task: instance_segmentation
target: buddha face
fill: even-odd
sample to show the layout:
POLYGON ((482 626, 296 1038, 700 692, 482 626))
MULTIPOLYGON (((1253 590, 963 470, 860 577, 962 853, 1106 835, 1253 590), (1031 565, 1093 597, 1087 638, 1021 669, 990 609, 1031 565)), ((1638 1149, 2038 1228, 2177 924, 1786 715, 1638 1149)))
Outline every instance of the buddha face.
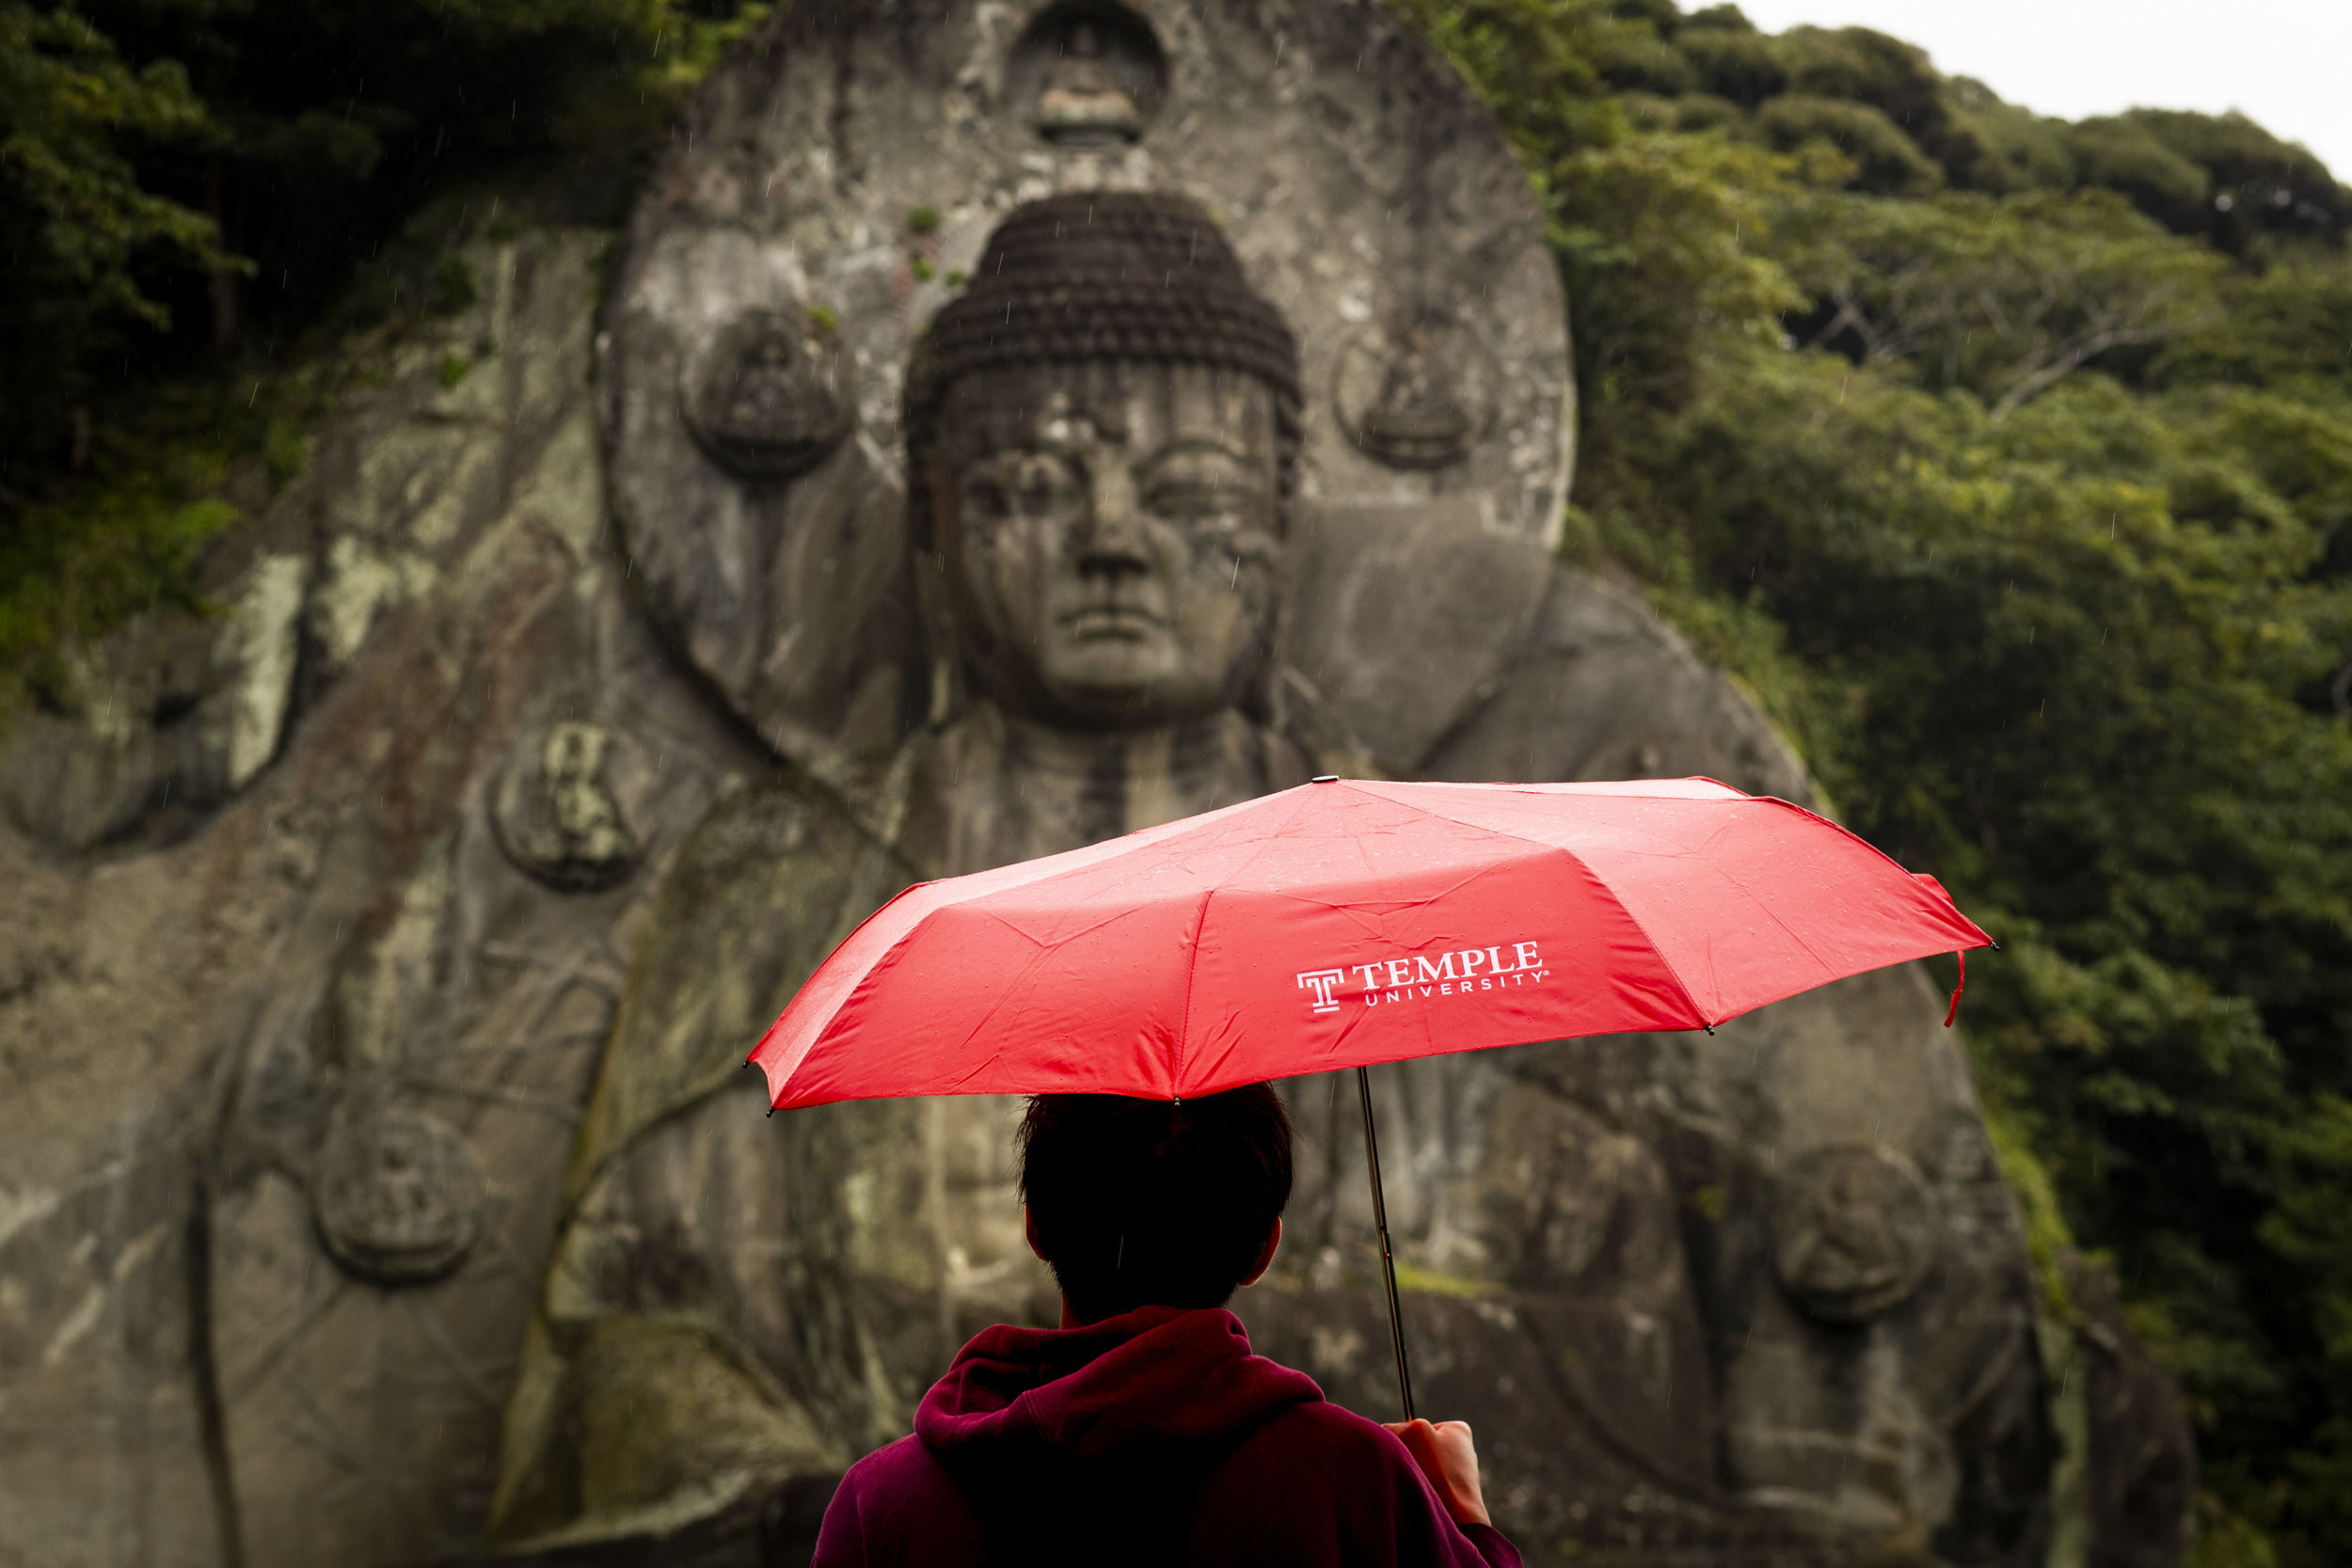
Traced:
POLYGON ((1138 729, 1203 717, 1239 703, 1262 667, 1270 636, 1281 525, 1275 394, 1252 375, 1203 367, 1110 363, 976 374, 956 383, 943 404, 930 491, 952 610, 967 654, 988 695, 1011 711, 1065 725, 1138 729))

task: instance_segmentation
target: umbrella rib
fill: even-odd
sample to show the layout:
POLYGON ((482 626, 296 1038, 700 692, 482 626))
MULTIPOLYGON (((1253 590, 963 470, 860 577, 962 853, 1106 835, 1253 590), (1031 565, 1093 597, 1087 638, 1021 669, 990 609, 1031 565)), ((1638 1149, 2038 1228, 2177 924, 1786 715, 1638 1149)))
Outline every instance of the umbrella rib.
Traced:
POLYGON ((1719 866, 1718 872, 1727 883, 1748 898, 1760 913, 1777 927, 1826 974, 1835 977, 1837 965, 1820 952, 1804 932, 1785 919, 1751 887, 1719 866))
MULTIPOLYGON (((969 1046, 996 1016, 1012 1003, 1018 983, 1035 973, 1052 949, 1040 943, 1012 984, 1000 989, 994 1000, 965 1032, 960 1045, 969 1046)), ((947 1092, 961 1092, 961 1086, 996 1061, 996 1055, 992 1055, 973 1065, 954 1081, 954 1085, 947 1092)))
MULTIPOLYGON (((1183 1017, 1176 1044, 1175 1069, 1171 1077, 1170 1091, 1172 1097, 1181 1096, 1185 1061, 1191 1041, 1190 1022, 1197 984, 1198 965, 1208 908, 1217 890, 1214 883, 1205 888, 1196 915, 1187 963, 1183 1017)), ((1237 878, 1269 852, 1279 836, 1279 830, 1264 837, 1232 875, 1237 878)), ((1303 799, 1281 825, 1284 830, 1296 824, 1304 810, 1303 799)))
MULTIPOLYGON (((1755 889, 1719 865, 1717 871, 1728 884, 1749 898, 1755 907, 1819 966, 1825 975, 1836 979, 1839 965, 1820 951, 1804 933, 1781 916, 1755 889)), ((1900 876, 1907 879, 1912 875, 1883 851, 1839 825, 1778 798, 1762 797, 1758 799, 1825 825, 1867 849, 1900 876)), ((1731 831, 1732 824, 1725 824, 1708 837, 1709 846, 1731 831)))
POLYGON ((1593 871, 1589 864, 1571 851, 1561 849, 1562 853, 1581 870, 1598 891, 1609 899, 1642 936, 1674 982, 1692 1014, 1702 1022, 1702 1026, 1711 1028, 1714 1022, 1698 1004, 1674 960, 1648 929, 1646 925, 1601 877, 1593 871))
POLYGON ((1183 1015, 1176 1042, 1176 1058, 1170 1083, 1171 1098, 1181 1099, 1185 1061, 1190 1044, 1190 1022, 1196 987, 1199 959, 1207 911, 1216 891, 1213 885, 1203 893, 1197 911, 1190 941, 1183 1015))
MULTIPOLYGON (((1913 875, 1884 851, 1844 826, 1795 803, 1776 797, 1743 795, 1728 804, 1761 803, 1817 822, 1869 851, 1897 873, 1907 878, 1913 875)), ((1807 937, 1780 915, 1755 890, 1718 868, 1719 873, 1830 977, 1836 978, 1839 966, 1824 957, 1807 937)), ((1592 880, 1620 910, 1650 943, 1695 1014, 1712 1024, 1739 1015, 1731 1012, 1710 1020, 1699 1006, 1676 965, 1641 921, 1607 883, 1595 874, 1592 880)), ((1558 850, 1591 874, 1582 858, 1565 847, 1484 822, 1472 823, 1417 803, 1384 794, 1380 798, 1438 819, 1558 850)), ((1733 829, 1727 821, 1709 834, 1709 844, 1733 829)))

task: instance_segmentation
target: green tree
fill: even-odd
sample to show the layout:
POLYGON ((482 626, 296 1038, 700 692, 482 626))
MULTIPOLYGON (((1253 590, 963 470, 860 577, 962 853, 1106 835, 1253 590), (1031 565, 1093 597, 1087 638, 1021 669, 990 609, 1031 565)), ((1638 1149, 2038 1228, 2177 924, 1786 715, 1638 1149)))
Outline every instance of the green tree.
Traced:
POLYGON ((72 405, 86 388, 87 356, 121 342, 125 327, 167 325, 168 312, 141 281, 141 265, 164 261, 212 267, 230 265, 210 220, 141 186, 133 154, 215 145, 222 135, 175 61, 155 61, 134 70, 107 38, 70 8, 43 9, 20 0, 0 0, 0 487, 8 483, 7 457, 21 450, 46 412, 72 405))
POLYGON ((2166 234, 2112 193, 2031 193, 2003 198, 1952 192, 1931 201, 1894 202, 1821 195, 1803 203, 1782 226, 1786 261, 1806 297, 1820 302, 1826 317, 1805 334, 1801 346, 1839 346, 1866 368, 1903 368, 1932 388, 1966 387, 2000 416, 2078 369, 2119 349, 2167 344, 2220 314, 2213 286, 2225 266, 2220 258, 2166 234))
MULTIPOLYGON (((152 601, 186 597, 187 570, 207 533, 236 514, 222 499, 233 474, 281 467, 267 439, 308 398, 293 341, 323 317, 346 326, 404 298, 409 309, 445 305, 464 277, 406 228, 440 193, 484 187, 487 206, 520 196, 546 216, 611 222, 691 83, 766 8, 729 0, 0 0, 0 705, 67 641, 93 635, 152 601)), ((457 224, 475 209, 451 201, 457 224)))
MULTIPOLYGON (((211 368, 245 347, 274 351, 305 326, 434 192, 564 151, 574 164, 626 175, 661 137, 663 119, 723 41, 766 8, 692 0, 0 0, 0 224, 10 240, 0 268, 0 464, 21 490, 37 491, 84 446, 72 410, 116 388, 211 368)), ((604 207, 573 214, 610 220, 627 181, 608 180, 604 207)))

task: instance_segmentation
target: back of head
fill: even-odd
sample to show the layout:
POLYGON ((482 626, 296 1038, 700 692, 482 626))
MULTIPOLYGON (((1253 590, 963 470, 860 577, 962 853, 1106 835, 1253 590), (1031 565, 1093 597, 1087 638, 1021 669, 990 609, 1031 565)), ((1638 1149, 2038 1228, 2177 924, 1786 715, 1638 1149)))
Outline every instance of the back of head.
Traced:
POLYGON ((1038 1242, 1076 1317, 1089 1323, 1147 1305, 1190 1307, 1222 1307, 1252 1269, 1288 1199, 1293 1180, 1291 1129, 1280 1100, 1269 1085, 1260 1084, 1182 1102, 1083 1095, 1039 1096, 1031 1101, 1023 1125, 1021 1187, 1038 1242))

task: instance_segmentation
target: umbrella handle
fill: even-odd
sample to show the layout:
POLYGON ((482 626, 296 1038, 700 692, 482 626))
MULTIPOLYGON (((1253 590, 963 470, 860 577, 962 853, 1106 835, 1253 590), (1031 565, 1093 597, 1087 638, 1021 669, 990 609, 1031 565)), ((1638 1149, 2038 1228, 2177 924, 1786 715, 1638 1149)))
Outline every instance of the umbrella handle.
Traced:
POLYGON ((1401 1324, 1400 1306, 1393 1258, 1386 1215, 1372 1096, 1367 1068, 1359 1067, 1356 1069, 1361 1101, 1369 1173, 1386 1288, 1388 1310, 1399 1390, 1405 1421, 1415 1419, 1406 1345, 1401 1324))

